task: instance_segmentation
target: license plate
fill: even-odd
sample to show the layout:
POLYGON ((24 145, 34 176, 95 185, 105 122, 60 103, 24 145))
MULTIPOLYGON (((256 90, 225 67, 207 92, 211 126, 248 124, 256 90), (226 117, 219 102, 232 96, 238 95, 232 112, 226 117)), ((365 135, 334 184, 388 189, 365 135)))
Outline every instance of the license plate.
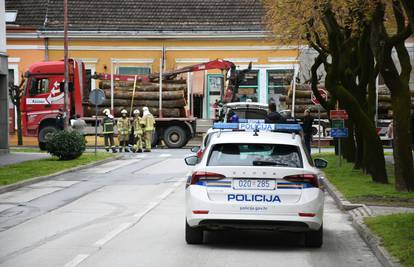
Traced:
POLYGON ((275 180, 267 179, 233 179, 233 189, 240 190, 274 190, 276 186, 276 184, 275 180))

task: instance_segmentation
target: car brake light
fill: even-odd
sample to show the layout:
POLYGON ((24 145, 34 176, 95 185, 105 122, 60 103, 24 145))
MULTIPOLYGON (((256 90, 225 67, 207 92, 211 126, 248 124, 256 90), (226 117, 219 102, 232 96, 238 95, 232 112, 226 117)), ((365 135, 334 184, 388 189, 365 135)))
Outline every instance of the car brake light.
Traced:
POLYGON ((311 174, 297 174, 299 175, 294 175, 286 176, 282 179, 284 179, 288 181, 293 182, 305 183, 309 184, 313 187, 315 187, 319 188, 319 183, 317 175, 311 174))
POLYGON ((202 158, 203 154, 203 150, 201 149, 199 149, 196 154, 196 155, 200 160, 202 158))
POLYGON ((225 178, 225 176, 224 175, 210 172, 197 171, 199 172, 195 172, 192 174, 191 183, 192 184, 196 184, 201 180, 217 180, 225 178))

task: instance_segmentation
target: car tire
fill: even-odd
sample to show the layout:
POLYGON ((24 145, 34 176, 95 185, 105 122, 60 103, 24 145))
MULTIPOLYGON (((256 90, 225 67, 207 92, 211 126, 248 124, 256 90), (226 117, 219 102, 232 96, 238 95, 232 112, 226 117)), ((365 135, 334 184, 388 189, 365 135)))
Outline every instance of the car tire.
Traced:
POLYGON ((59 130, 54 126, 49 126, 51 125, 47 126, 46 126, 40 129, 38 137, 39 145, 40 150, 46 150, 46 136, 49 134, 57 132, 59 130))
POLYGON ((186 143, 187 139, 187 135, 184 129, 178 126, 169 126, 164 132, 163 139, 166 145, 170 148, 179 148, 183 147, 186 143))
POLYGON ((322 246, 323 242, 323 226, 321 226, 319 230, 315 231, 310 231, 305 233, 305 246, 308 247, 319 248, 322 246))
POLYGON ((190 227, 186 220, 185 233, 185 237, 187 244, 202 244, 203 242, 203 230, 198 228, 190 227))

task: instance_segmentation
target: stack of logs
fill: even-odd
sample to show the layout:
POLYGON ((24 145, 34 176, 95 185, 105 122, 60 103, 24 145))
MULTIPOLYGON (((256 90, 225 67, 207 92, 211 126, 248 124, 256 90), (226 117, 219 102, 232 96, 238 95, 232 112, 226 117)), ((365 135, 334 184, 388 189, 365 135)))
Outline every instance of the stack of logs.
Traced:
MULTIPOLYGON (((114 116, 121 116, 120 111, 125 108, 130 113, 132 97, 134 93, 133 103, 133 109, 140 109, 141 113, 144 106, 148 107, 151 113, 156 116, 159 116, 159 83, 137 83, 135 89, 135 94, 133 91, 134 82, 114 81, 114 97, 113 101, 114 105, 114 116)), ((187 103, 186 99, 187 85, 185 80, 163 80, 162 97, 162 109, 163 117, 181 117, 185 116, 185 107, 187 103)), ((106 99, 104 103, 99 106, 99 114, 101 114, 104 108, 109 108, 111 105, 111 90, 110 81, 101 81, 99 84, 99 88, 105 92, 106 99)), ((84 103, 86 116, 95 115, 94 106, 88 103, 84 103)))
MULTIPOLYGON (((316 119, 318 115, 318 107, 311 102, 311 90, 310 85, 297 84, 295 92, 295 118, 303 118, 304 114, 303 114, 306 109, 308 109, 311 111, 311 115, 316 119)), ((287 96, 281 96, 280 101, 282 106, 286 106, 290 111, 292 108, 293 91, 291 87, 288 92, 287 96)), ((320 110, 321 119, 328 119, 328 114, 322 106, 320 110)), ((320 89, 324 89, 324 87, 319 87, 320 89)))
MULTIPOLYGON (((303 118, 303 113, 306 109, 310 109, 312 115, 315 119, 318 114, 318 107, 311 102, 311 90, 310 85, 297 85, 296 88, 295 114, 297 118, 303 118)), ((390 91, 384 86, 380 86, 378 89, 378 119, 392 119, 392 113, 391 98, 390 91)), ((280 101, 282 106, 287 106, 291 111, 292 105, 293 90, 290 89, 287 96, 281 96, 280 101)), ((327 119, 328 115, 323 107, 321 107, 321 119, 327 119)), ((414 97, 414 91, 411 91, 411 96, 413 100, 414 97)), ((324 89, 324 87, 320 86, 319 89, 324 89)), ((412 103, 413 108, 414 107, 414 103, 412 103)))

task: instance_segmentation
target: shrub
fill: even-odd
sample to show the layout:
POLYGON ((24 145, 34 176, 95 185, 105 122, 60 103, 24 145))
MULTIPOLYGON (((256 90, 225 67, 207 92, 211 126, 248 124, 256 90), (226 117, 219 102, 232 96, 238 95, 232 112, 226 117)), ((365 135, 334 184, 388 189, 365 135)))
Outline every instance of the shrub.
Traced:
POLYGON ((68 131, 58 131, 54 133, 48 134, 46 138, 46 150, 52 155, 57 157, 61 160, 71 160, 80 157, 85 150, 86 144, 84 137, 76 131, 68 131))

